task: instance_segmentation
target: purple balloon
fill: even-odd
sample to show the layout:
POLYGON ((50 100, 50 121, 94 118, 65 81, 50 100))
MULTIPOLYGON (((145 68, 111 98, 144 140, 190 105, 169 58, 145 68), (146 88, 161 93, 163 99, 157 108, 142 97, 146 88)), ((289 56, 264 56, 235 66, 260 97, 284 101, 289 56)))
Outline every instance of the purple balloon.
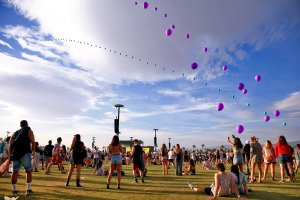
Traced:
POLYGON ((191 64, 191 67, 193 70, 197 69, 198 65, 195 61, 194 63, 191 64))
POLYGON ((172 30, 171 29, 167 29, 166 32, 167 37, 168 36, 172 35, 172 30))
POLYGON ((175 29, 175 25, 172 25, 171 28, 174 29, 175 29))
POLYGON ((189 39, 191 37, 189 36, 191 35, 187 34, 185 35, 186 39, 189 39))
POLYGON ((224 65, 223 68, 223 69, 225 72, 228 68, 228 66, 224 65))
POLYGON ((264 118, 264 121, 267 122, 270 120, 270 116, 268 115, 267 114, 264 118))
POLYGON ((238 83, 237 87, 239 90, 243 90, 244 88, 244 84, 242 83, 238 83))
POLYGON ((274 113, 274 114, 277 118, 280 114, 280 111, 279 110, 275 110, 274 113))
POLYGON ((167 13, 165 13, 164 15, 165 19, 167 17, 167 13))
POLYGON ((236 131, 240 134, 244 131, 244 127, 242 125, 238 125, 236 128, 236 131))
POLYGON ((208 50, 208 48, 206 47, 202 50, 206 53, 208 50))
POLYGON ((135 6, 136 5, 139 3, 135 2, 135 6))
POLYGON ((153 9, 156 11, 159 9, 156 7, 153 9))
POLYGON ((249 91, 245 88, 242 90, 243 94, 247 94, 248 92, 249 91))
POLYGON ((149 5, 148 2, 144 2, 144 9, 147 9, 149 5))
POLYGON ((219 111, 221 111, 225 108, 224 107, 223 103, 219 103, 217 107, 218 112, 219 111))
POLYGON ((261 81, 261 76, 260 75, 256 75, 255 78, 255 79, 257 82, 261 81))

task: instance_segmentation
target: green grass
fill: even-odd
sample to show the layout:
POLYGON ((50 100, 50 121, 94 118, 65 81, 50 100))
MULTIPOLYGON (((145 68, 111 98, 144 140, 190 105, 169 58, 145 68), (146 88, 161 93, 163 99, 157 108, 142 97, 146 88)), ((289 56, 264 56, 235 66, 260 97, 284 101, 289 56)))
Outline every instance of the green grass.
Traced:
MULTIPOLYGON (((45 175, 43 170, 33 173, 33 187, 34 195, 25 198, 25 172, 21 172, 22 176, 18 177, 18 188, 20 196, 18 200, 27 199, 47 200, 54 199, 136 199, 142 200, 151 199, 168 199, 177 200, 208 199, 209 196, 192 191, 187 185, 187 181, 191 181, 196 186, 209 186, 213 180, 213 175, 216 171, 206 171, 201 169, 200 164, 197 168, 197 175, 193 176, 184 176, 180 177, 172 175, 173 169, 171 171, 171 175, 162 176, 161 166, 153 165, 148 166, 148 175, 145 179, 147 183, 132 184, 133 179, 130 166, 123 166, 123 170, 127 174, 122 177, 121 190, 116 190, 116 177, 113 177, 110 190, 106 190, 106 177, 102 176, 92 176, 93 169, 85 167, 82 171, 82 176, 81 183, 84 187, 80 188, 75 188, 75 175, 74 173, 69 187, 64 187, 66 174, 60 174, 55 166, 52 170, 52 175, 45 175)), ((254 190, 247 198, 250 199, 289 199, 293 200, 300 199, 300 182, 292 183, 287 183, 281 184, 277 182, 273 182, 268 179, 264 183, 247 185, 254 190)), ((0 177, 0 199, 11 194, 11 186, 9 177, 0 177)), ((276 177, 279 181, 279 167, 277 164, 276 169, 276 177)), ((230 198, 221 197, 220 199, 236 199, 236 197, 230 198)), ((299 172, 296 177, 299 178, 299 172)), ((69 167, 65 166, 66 170, 69 167)))

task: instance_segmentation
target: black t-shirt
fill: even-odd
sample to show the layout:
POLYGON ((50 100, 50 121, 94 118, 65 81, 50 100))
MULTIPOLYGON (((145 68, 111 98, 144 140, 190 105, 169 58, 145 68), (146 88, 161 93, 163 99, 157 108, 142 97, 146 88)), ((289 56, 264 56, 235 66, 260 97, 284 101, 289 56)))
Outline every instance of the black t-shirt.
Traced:
POLYGON ((44 156, 51 157, 52 157, 52 151, 54 147, 52 144, 49 144, 45 146, 44 151, 44 156))
POLYGON ((132 162, 135 163, 139 163, 141 161, 142 153, 143 150, 141 146, 140 145, 136 145, 132 148, 134 149, 132 157, 133 157, 133 158, 132 162))

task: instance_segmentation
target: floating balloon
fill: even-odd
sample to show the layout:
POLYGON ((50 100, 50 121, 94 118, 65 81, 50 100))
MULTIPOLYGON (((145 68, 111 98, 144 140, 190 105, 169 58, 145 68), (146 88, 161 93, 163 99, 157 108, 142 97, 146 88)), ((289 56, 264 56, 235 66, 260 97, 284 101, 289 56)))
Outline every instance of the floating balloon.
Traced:
POLYGON ((250 103, 248 103, 247 106, 250 107, 250 103))
POLYGON ((245 88, 242 90, 243 94, 247 94, 248 90, 245 88))
POLYGON ((274 113, 274 114, 277 118, 280 114, 280 111, 279 110, 275 110, 274 113))
POLYGON ((205 83, 206 87, 208 84, 209 83, 205 83))
POLYGON ((265 122, 268 122, 270 120, 270 116, 268 115, 267 114, 264 118, 265 122))
POLYGON ((156 11, 159 9, 156 7, 153 9, 156 11))
POLYGON ((189 39, 191 37, 189 36, 191 35, 187 34, 185 35, 186 39, 189 39))
POLYGON ((169 36, 173 35, 172 34, 172 30, 171 29, 167 29, 166 31, 166 35, 169 36))
POLYGON ((238 125, 236 128, 236 131, 240 134, 244 131, 244 127, 242 125, 238 125))
POLYGON ((198 65, 195 61, 194 63, 192 63, 191 67, 193 70, 197 69, 198 65))
POLYGON ((148 2, 144 2, 144 9, 147 9, 149 5, 148 2))
POLYGON ((175 29, 175 25, 172 25, 171 28, 174 29, 175 29))
POLYGON ((165 13, 164 15, 165 19, 167 17, 167 13, 165 13))
POLYGON ((225 108, 224 107, 223 103, 219 103, 217 106, 217 110, 220 111, 221 111, 225 108))
POLYGON ((223 65, 223 69, 225 72, 228 68, 229 67, 225 65, 224 67, 223 65))
POLYGON ((135 2, 135 6, 136 5, 139 3, 135 2))
POLYGON ((222 89, 218 89, 219 93, 221 90, 222 89))
POLYGON ((267 115, 267 112, 262 113, 265 115, 267 115))
POLYGON ((208 50, 208 48, 206 47, 202 50, 206 53, 208 50))
POLYGON ((255 79, 257 82, 261 81, 261 76, 260 75, 256 75, 255 78, 255 79))
POLYGON ((232 98, 234 99, 235 97, 233 94, 232 98))
POLYGON ((285 122, 281 123, 284 125, 282 126, 287 126, 287 123, 285 122))
POLYGON ((243 90, 244 88, 244 84, 242 83, 238 83, 238 85, 237 86, 239 90, 243 90))

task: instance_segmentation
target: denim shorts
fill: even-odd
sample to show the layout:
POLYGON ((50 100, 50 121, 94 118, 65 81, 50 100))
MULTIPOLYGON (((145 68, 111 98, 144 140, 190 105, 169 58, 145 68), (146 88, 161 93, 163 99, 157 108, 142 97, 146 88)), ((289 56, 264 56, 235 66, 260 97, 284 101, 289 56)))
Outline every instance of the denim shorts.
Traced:
POLYGON ((284 164, 292 161, 290 156, 289 156, 285 154, 282 154, 278 156, 278 160, 279 164, 284 164))
POLYGON ((118 164, 122 164, 122 159, 120 154, 115 154, 111 155, 111 164, 114 165, 118 164))
POLYGON ((29 171, 32 170, 31 155, 32 154, 28 153, 26 154, 21 158, 17 160, 12 161, 13 165, 13 171, 15 171, 19 170, 21 165, 23 165, 23 166, 25 170, 25 171, 29 171))
POLYGON ((233 160, 233 164, 235 165, 244 164, 243 157, 242 155, 234 155, 233 160))

